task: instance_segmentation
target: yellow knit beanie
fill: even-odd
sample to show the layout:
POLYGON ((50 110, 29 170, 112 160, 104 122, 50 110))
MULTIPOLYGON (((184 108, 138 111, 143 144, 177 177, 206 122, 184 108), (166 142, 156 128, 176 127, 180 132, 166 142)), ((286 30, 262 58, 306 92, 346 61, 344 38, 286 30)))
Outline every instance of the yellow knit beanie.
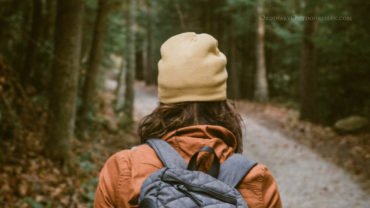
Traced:
POLYGON ((216 39, 210 35, 206 34, 198 34, 191 32, 187 32, 176 35, 168 39, 161 47, 161 58, 158 64, 158 89, 159 99, 161 103, 173 103, 193 101, 220 101, 226 99, 226 82, 227 78, 226 63, 226 57, 218 48, 218 43, 216 39))

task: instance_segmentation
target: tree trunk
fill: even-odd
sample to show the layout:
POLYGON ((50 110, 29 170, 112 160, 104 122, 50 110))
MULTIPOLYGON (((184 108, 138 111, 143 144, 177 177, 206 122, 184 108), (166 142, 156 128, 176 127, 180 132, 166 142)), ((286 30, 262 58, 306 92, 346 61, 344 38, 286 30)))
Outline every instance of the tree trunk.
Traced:
POLYGON ((232 36, 231 38, 230 36, 230 56, 229 58, 231 59, 230 64, 230 73, 231 77, 229 85, 231 88, 231 94, 233 99, 239 99, 240 97, 240 74, 238 70, 238 55, 236 38, 232 36))
MULTIPOLYGON (((122 112, 125 98, 126 83, 125 85, 128 65, 128 58, 129 48, 128 37, 126 37, 126 42, 124 45, 121 63, 119 69, 119 73, 117 79, 117 85, 115 91, 116 96, 115 105, 115 111, 118 113, 122 112)), ((128 1, 127 8, 125 10, 124 20, 127 27, 129 27, 129 25, 130 11, 129 13, 130 5, 128 1)), ((129 34, 129 29, 128 32, 129 34)))
POLYGON ((37 88, 37 90, 43 93, 47 94, 48 86, 50 80, 50 76, 52 65, 53 58, 52 54, 52 50, 54 41, 54 36, 56 9, 56 0, 47 0, 45 3, 45 13, 42 22, 43 27, 41 37, 42 42, 41 44, 42 48, 41 52, 37 54, 37 60, 42 60, 43 67, 35 67, 33 72, 32 81, 33 85, 37 88))
POLYGON ((143 55, 144 57, 143 53, 143 51, 144 53, 143 48, 136 48, 135 62, 136 61, 135 67, 136 71, 135 76, 135 80, 142 81, 143 79, 143 55))
POLYGON ((45 153, 52 159, 58 162, 66 168, 70 163, 71 140, 74 135, 74 126, 78 85, 78 76, 81 44, 82 22, 84 7, 84 0, 64 0, 58 2, 57 16, 56 20, 55 55, 53 66, 49 103, 48 121, 47 128, 47 138, 45 148, 45 153))
POLYGON ((125 96, 123 108, 123 111, 125 115, 125 120, 124 124, 131 125, 133 121, 134 99, 134 89, 136 64, 134 63, 136 62, 135 58, 136 54, 135 45, 136 36, 135 38, 136 16, 136 4, 137 4, 136 0, 130 0, 129 18, 128 25, 129 29, 128 40, 128 63, 126 73, 126 81, 125 96))
POLYGON ((241 58, 241 87, 241 98, 247 99, 251 99, 253 98, 253 94, 254 82, 250 80, 254 80, 254 75, 255 67, 254 62, 251 62, 249 56, 250 58, 250 53, 249 48, 253 47, 254 43, 250 41, 250 39, 249 35, 246 35, 242 37, 241 42, 241 48, 242 46, 241 54, 243 54, 243 58, 241 58))
POLYGON ((119 111, 121 108, 123 104, 124 98, 124 93, 125 89, 124 87, 124 83, 127 67, 127 61, 125 57, 126 56, 122 56, 122 60, 119 69, 119 73, 117 79, 117 84, 115 92, 116 95, 115 106, 116 111, 119 111))
POLYGON ((55 23, 57 0, 47 0, 46 3, 46 11, 47 9, 45 16, 47 18, 45 26, 43 30, 43 37, 47 38, 48 40, 53 38, 55 28, 54 30, 55 23))
POLYGON ((143 70, 144 80, 147 85, 151 84, 151 59, 152 61, 151 53, 151 49, 152 45, 151 40, 152 31, 151 30, 152 21, 151 12, 151 3, 150 1, 146 1, 145 7, 145 11, 147 15, 147 17, 145 20, 145 27, 147 28, 144 34, 143 49, 143 65, 144 69, 143 70))
POLYGON ((148 17, 149 15, 148 27, 148 70, 147 68, 148 73, 147 77, 146 82, 149 85, 156 84, 157 80, 157 69, 156 71, 157 64, 158 58, 159 60, 158 53, 158 48, 159 48, 156 37, 157 32, 156 28, 157 24, 157 4, 158 4, 157 0, 150 0, 148 6, 148 17))
POLYGON ((97 83, 102 55, 102 49, 105 33, 107 22, 107 17, 109 9, 108 5, 108 1, 104 0, 99 0, 99 7, 95 22, 93 39, 89 57, 88 67, 82 93, 82 105, 80 110, 81 114, 80 114, 83 121, 88 121, 89 115, 95 115, 95 108, 96 100, 95 100, 98 88, 97 83))
POLYGON ((151 85, 155 83, 155 79, 153 71, 155 71, 155 68, 153 62, 154 62, 153 51, 153 44, 152 31, 150 30, 148 30, 147 38, 146 53, 146 59, 145 63, 146 63, 144 71, 145 72, 144 77, 145 82, 147 85, 151 85))
MULTIPOLYGON (((149 73, 149 65, 150 67, 149 58, 149 37, 147 29, 144 34, 142 49, 142 58, 143 64, 142 62, 143 70, 143 79, 146 84, 148 79, 149 73)), ((148 25, 149 24, 145 25, 148 26, 148 25)))
MULTIPOLYGON (((301 119, 314 121, 316 118, 315 107, 314 103, 315 99, 315 65, 314 67, 315 59, 315 45, 312 39, 317 27, 317 22, 314 18, 313 20, 306 20, 304 23, 302 46, 300 65, 300 117, 301 119)), ((315 5, 308 3, 306 6, 306 16, 314 17, 316 13, 315 5)))
POLYGON ((30 78, 32 74, 34 69, 35 63, 34 63, 38 52, 37 50, 41 44, 40 45, 40 40, 42 33, 42 23, 44 22, 42 16, 43 16, 42 12, 43 8, 43 1, 41 0, 33 0, 32 3, 33 6, 32 19, 31 33, 30 34, 27 38, 28 41, 26 55, 21 75, 21 80, 23 84, 28 84, 30 78))
POLYGON ((28 40, 30 32, 29 25, 32 25, 32 6, 32 1, 25 1, 21 4, 17 1, 0 1, 0 27, 1 25, 0 34, 0 52, 3 57, 12 67, 16 71, 18 76, 22 78, 22 74, 24 67, 25 58, 27 54, 27 41, 17 41, 18 34, 21 39, 28 40), (19 21, 19 25, 14 23, 15 20, 19 21))
POLYGON ((256 101, 263 102, 267 101, 269 97, 266 66, 265 59, 264 42, 265 28, 264 21, 262 18, 263 14, 264 16, 264 11, 263 0, 259 0, 257 4, 257 27, 256 48, 256 57, 257 67, 255 81, 255 87, 254 98, 256 101))
POLYGON ((178 2, 179 1, 175 1, 174 4, 174 8, 178 16, 179 22, 180 26, 181 24, 181 29, 182 31, 186 30, 185 19, 184 20, 184 15, 178 2))

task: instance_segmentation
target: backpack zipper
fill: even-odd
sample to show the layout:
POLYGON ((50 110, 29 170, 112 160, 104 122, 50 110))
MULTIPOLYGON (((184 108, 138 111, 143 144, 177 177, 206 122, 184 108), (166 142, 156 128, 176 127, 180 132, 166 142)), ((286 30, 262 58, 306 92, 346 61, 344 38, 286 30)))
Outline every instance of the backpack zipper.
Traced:
POLYGON ((235 205, 237 205, 237 201, 236 198, 223 194, 207 188, 195 186, 190 184, 184 183, 182 181, 175 177, 167 174, 162 176, 162 180, 164 181, 171 182, 182 183, 185 185, 175 185, 175 187, 177 187, 181 186, 180 190, 179 188, 177 189, 181 191, 184 193, 191 195, 190 197, 195 201, 199 201, 198 202, 200 201, 188 192, 190 191, 199 192, 207 195, 217 199, 224 202, 235 205))
POLYGON ((237 204, 237 200, 233 197, 232 197, 225 195, 222 194, 218 192, 216 192, 210 189, 204 188, 193 186, 187 188, 191 191, 198 192, 200 192, 215 198, 221 201, 231 204, 235 205, 237 204))
POLYGON ((174 185, 177 190, 178 190, 193 200, 191 201, 195 201, 193 202, 195 203, 200 207, 202 207, 203 202, 193 195, 194 194, 189 193, 189 191, 186 186, 181 184, 182 185, 174 185))

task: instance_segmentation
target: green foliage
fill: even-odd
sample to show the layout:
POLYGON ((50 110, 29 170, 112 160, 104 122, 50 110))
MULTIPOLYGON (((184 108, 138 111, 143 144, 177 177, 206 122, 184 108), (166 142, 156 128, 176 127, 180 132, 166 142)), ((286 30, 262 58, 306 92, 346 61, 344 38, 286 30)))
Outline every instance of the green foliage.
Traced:
POLYGON ((31 208, 39 208, 52 207, 50 206, 45 206, 42 204, 38 202, 34 199, 30 197, 25 197, 24 199, 23 197, 23 201, 28 204, 31 208))
MULTIPOLYGON (((255 50, 256 18, 265 18, 265 48, 269 85, 272 98, 285 99, 290 102, 298 103, 299 70, 302 45, 303 20, 306 0, 264 0, 264 17, 256 17, 256 4, 261 0, 190 0, 186 1, 178 0, 145 0, 139 2, 136 30, 136 39, 138 56, 142 50, 144 41, 150 31, 151 45, 151 66, 154 71, 160 56, 159 51, 160 44, 173 35, 185 31, 203 32, 210 33, 218 39, 220 48, 228 56, 227 70, 235 65, 240 74, 240 88, 243 98, 252 98, 256 55, 255 50), (232 57, 230 51, 231 42, 236 43, 237 57, 232 57), (286 16, 286 20, 267 19, 286 16)), ((342 20, 318 21, 317 29, 313 39, 315 44, 316 96, 316 106, 321 122, 330 123, 339 118, 354 114, 358 114, 369 117, 370 89, 368 82, 370 61, 369 35, 370 31, 368 11, 370 10, 370 3, 359 0, 349 0, 339 1, 330 0, 326 2, 316 0, 309 3, 317 7, 317 17, 331 16, 340 17, 346 16, 351 17, 351 21, 342 20)), ((4 29, 0 31, 0 54, 20 76, 24 64, 27 47, 32 28, 32 1, 28 1, 23 4, 17 4, 10 0, 0 1, 0 24, 4 29)), ((101 67, 108 71, 113 67, 112 55, 127 56, 127 17, 129 6, 127 1, 109 11, 106 35, 103 44, 103 54, 101 67)), ((33 87, 41 89, 42 93, 36 93, 31 96, 31 100, 37 105, 47 106, 47 92, 52 64, 54 42, 53 38, 44 38, 36 44, 35 54, 38 73, 30 73, 33 87)), ((98 0, 85 0, 85 8, 82 50, 82 67, 86 68, 98 6, 98 0)), ((0 119, 4 120, 8 112, 3 108, 0 114, 0 119)), ((94 114, 88 117, 94 121, 98 120, 94 114)), ((46 6, 41 13, 46 17, 46 6)), ((123 119, 122 126, 130 122, 123 119)), ((47 1, 42 1, 45 6, 47 1)), ((83 75, 80 82, 83 83, 83 75)))
POLYGON ((122 56, 123 53, 124 55, 126 45, 127 43, 127 27, 126 23, 125 14, 121 11, 114 11, 108 18, 108 24, 107 33, 106 37, 104 41, 103 50, 104 50, 102 66, 107 69, 110 69, 113 65, 113 61, 112 63, 111 56, 112 54, 116 54, 118 56, 122 56))
POLYGON ((370 27, 363 27, 369 19, 366 14, 370 8, 370 4, 363 4, 358 1, 346 1, 341 3, 333 2, 329 3, 326 7, 321 8, 321 15, 346 16, 352 17, 350 21, 342 20, 320 22, 316 36, 315 41, 317 48, 317 55, 318 101, 319 112, 321 112, 323 121, 331 123, 338 119, 355 114, 370 116, 369 112, 370 92, 369 82, 370 72, 369 68, 370 64, 370 48, 367 44, 370 40, 368 35, 370 31, 370 27))
POLYGON ((89 202, 93 203, 94 201, 95 195, 95 191, 98 183, 98 179, 99 178, 95 177, 91 179, 82 184, 81 186, 84 191, 82 197, 83 195, 83 199, 87 202, 89 202))
MULTIPOLYGON (((98 183, 98 177, 90 177, 86 180, 82 181, 81 185, 82 193, 82 199, 89 204, 93 204, 95 196, 96 187, 98 183)), ((79 158, 79 163, 80 169, 85 173, 83 174, 89 175, 94 172, 95 172, 97 168, 96 164, 92 161, 91 154, 90 152, 86 152, 82 154, 81 154, 79 158)))
POLYGON ((119 124, 118 124, 120 129, 127 131, 130 131, 128 130, 132 129, 134 122, 131 117, 130 119, 128 116, 125 115, 127 114, 122 114, 121 118, 120 116, 119 124))
MULTIPOLYGON (((367 43, 370 41, 368 34, 370 32, 369 27, 365 27, 365 22, 369 21, 369 18, 364 18, 367 12, 370 8, 369 4, 364 4, 359 1, 343 1, 340 3, 332 1, 324 4, 320 1, 314 1, 318 8, 317 17, 325 17, 329 16, 340 17, 350 17, 351 21, 345 20, 319 20, 316 33, 314 35, 314 41, 316 50, 314 66, 316 70, 316 103, 315 107, 320 116, 319 120, 324 123, 330 124, 340 118, 355 114, 369 116, 369 105, 370 89, 368 79, 370 72, 368 69, 370 65, 370 48, 367 43)), ((281 98, 284 97, 288 100, 293 100, 297 98, 297 88, 299 85, 299 70, 303 21, 303 4, 294 4, 294 1, 289 1, 284 4, 280 1, 266 1, 266 16, 273 17, 296 17, 289 20, 281 21, 276 20, 272 21, 265 21, 267 29, 266 40, 267 65, 272 96, 281 98)), ((240 1, 231 1, 235 3, 240 1)))
POLYGON ((80 156, 80 160, 79 165, 81 169, 85 172, 89 172, 96 169, 95 163, 91 162, 91 157, 90 153, 85 153, 80 156))

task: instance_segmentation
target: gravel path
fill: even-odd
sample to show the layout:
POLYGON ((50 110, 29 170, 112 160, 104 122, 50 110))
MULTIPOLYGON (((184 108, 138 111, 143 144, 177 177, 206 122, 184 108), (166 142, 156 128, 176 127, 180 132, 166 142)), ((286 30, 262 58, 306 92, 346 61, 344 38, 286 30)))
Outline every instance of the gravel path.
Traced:
POLYGON ((246 126, 244 142, 244 152, 250 157, 258 161, 267 165, 275 177, 279 187, 284 206, 287 208, 344 208, 348 207, 355 208, 366 208, 370 207, 370 197, 363 191, 351 180, 350 175, 339 167, 326 161, 317 154, 306 147, 286 137, 277 131, 269 129, 259 124, 258 121, 244 117, 244 121, 246 126))
MULTIPOLYGON (((245 126, 244 151, 249 157, 259 162, 267 165, 275 177, 279 187, 284 207, 289 208, 370 208, 370 196, 365 192, 360 189, 358 185, 353 182, 349 174, 340 168, 326 161, 317 154, 306 147, 288 138, 277 131, 268 128, 262 125, 255 119, 249 118, 244 115, 245 126)), ((137 85, 135 93, 135 116, 136 120, 149 113, 157 106, 158 100, 153 92, 148 91, 141 85, 137 85)))

